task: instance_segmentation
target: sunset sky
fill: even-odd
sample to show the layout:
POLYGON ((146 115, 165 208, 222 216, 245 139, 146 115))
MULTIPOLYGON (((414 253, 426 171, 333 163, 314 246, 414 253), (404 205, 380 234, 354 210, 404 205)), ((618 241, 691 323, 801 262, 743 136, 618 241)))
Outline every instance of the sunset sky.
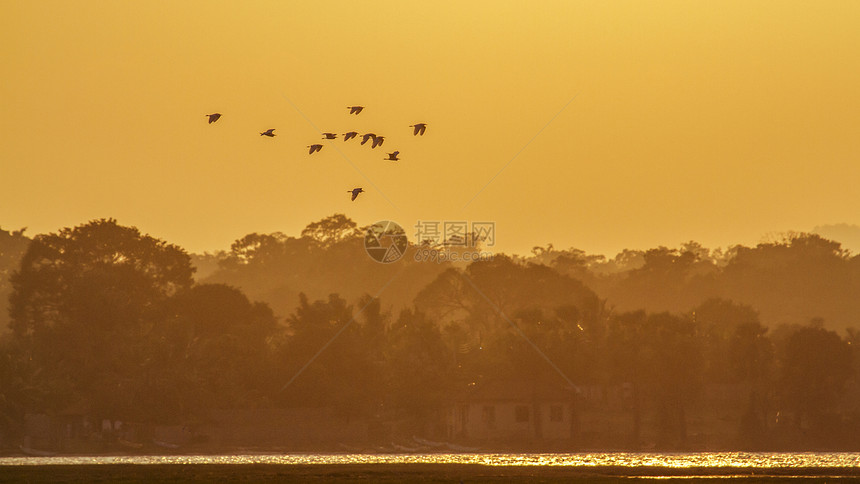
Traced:
POLYGON ((412 237, 416 221, 495 221, 498 251, 524 254, 534 245, 571 246, 612 256, 621 249, 676 245, 691 239, 710 247, 755 243, 770 233, 860 220, 860 1, 601 2, 489 2, 227 2, 5 1, 0 6, 0 224, 5 230, 27 226, 29 236, 107 216, 195 252, 227 249, 232 241, 250 232, 298 234, 307 223, 341 212, 364 226, 384 219, 397 221, 412 237), (372 150, 356 141, 321 141, 321 131, 385 134, 385 145, 372 150), (413 138, 409 124, 427 122, 426 136, 413 138), (363 186, 366 191, 353 203, 347 190, 363 186), (347 105, 367 106, 359 116, 349 116, 347 105), (222 112, 221 120, 209 126, 204 114, 222 112), (400 150, 400 163, 382 161, 393 150, 400 150), (308 155, 307 145, 324 143, 322 152, 308 155), (258 135, 275 127, 275 139, 258 135))

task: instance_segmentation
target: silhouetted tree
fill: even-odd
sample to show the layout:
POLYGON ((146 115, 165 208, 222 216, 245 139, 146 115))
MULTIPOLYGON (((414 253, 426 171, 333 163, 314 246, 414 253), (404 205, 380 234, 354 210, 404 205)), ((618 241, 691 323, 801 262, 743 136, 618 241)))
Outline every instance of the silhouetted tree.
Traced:
POLYGON ((382 264, 369 257, 364 246, 364 229, 357 228, 355 222, 338 213, 308 225, 302 232, 302 237, 291 237, 281 233, 263 234, 250 234, 236 241, 220 263, 220 268, 203 281, 228 284, 239 288, 253 299, 268 303, 279 317, 286 318, 292 313, 300 292, 312 300, 326 297, 335 292, 351 302, 367 293, 375 293, 383 289, 386 302, 396 310, 410 306, 418 291, 439 273, 449 267, 449 263, 421 262, 415 260, 415 247, 410 245, 405 255, 395 263, 382 264), (396 277, 396 283, 390 283, 396 277))
POLYGON ((824 329, 820 323, 798 329, 785 340, 781 361, 781 370, 779 384, 783 401, 787 408, 796 414, 800 425, 806 423, 813 427, 819 426, 828 411, 833 409, 846 381, 852 374, 852 359, 849 345, 834 332, 824 329))
POLYGON ((237 289, 221 284, 200 284, 172 298, 167 307, 170 314, 157 328, 156 333, 159 339, 151 350, 159 356, 145 361, 141 370, 152 390, 147 403, 153 407, 165 407, 164 403, 170 396, 173 404, 183 415, 207 408, 252 407, 265 404, 278 382, 272 378, 273 340, 278 336, 279 328, 270 308, 262 302, 251 303, 246 296, 237 289))
POLYGON ((164 302, 177 293, 188 289, 192 283, 192 271, 188 255, 177 247, 139 233, 136 228, 119 226, 116 221, 102 219, 74 228, 66 228, 57 233, 37 236, 30 244, 22 260, 20 270, 12 276, 13 292, 10 299, 11 326, 15 336, 24 346, 33 362, 53 385, 51 402, 55 408, 85 396, 97 399, 98 410, 129 411, 141 391, 135 372, 147 357, 148 337, 162 315, 164 302))
POLYGON ((363 234, 357 227, 356 223, 342 214, 335 214, 318 221, 310 224, 300 233, 304 237, 308 237, 327 247, 352 237, 359 237, 363 234))
POLYGON ((616 315, 611 322, 607 345, 610 356, 611 374, 616 381, 628 382, 633 385, 633 445, 638 445, 642 428, 642 417, 646 401, 652 402, 657 419, 659 446, 664 447, 685 447, 687 438, 686 421, 686 409, 697 398, 702 387, 702 372, 703 364, 700 341, 697 336, 695 324, 688 319, 663 313, 649 315, 641 311, 616 315))
POLYGON ((631 385, 630 406, 632 417, 632 425, 630 430, 629 439, 625 444, 633 448, 639 448, 642 436, 643 404, 643 387, 646 383, 645 376, 647 372, 647 347, 643 344, 646 327, 646 312, 640 311, 617 314, 612 316, 609 321, 605 343, 607 380, 613 385, 626 384, 631 385))
POLYGON ((15 231, 7 231, 0 228, 0 334, 6 331, 9 322, 8 307, 8 299, 12 289, 10 278, 14 271, 18 269, 21 260, 31 240, 23 234, 26 229, 22 229, 15 231))
POLYGON ((224 260, 227 265, 246 264, 254 263, 259 264, 269 263, 275 260, 284 253, 283 246, 284 242, 289 238, 280 232, 276 232, 272 234, 259 234, 255 233, 249 234, 234 242, 231 246, 229 257, 224 260))
POLYGON ((703 363, 701 347, 694 323, 688 319, 664 313, 649 316, 642 336, 646 354, 646 362, 645 380, 653 391, 657 406, 658 421, 663 445, 675 445, 683 448, 687 444, 686 409, 698 396, 701 389, 703 363))
POLYGON ((640 308, 650 311, 664 311, 679 312, 684 311, 715 294, 713 278, 719 271, 713 260, 707 257, 707 250, 695 243, 690 242, 681 249, 671 249, 664 247, 647 250, 644 255, 644 265, 617 277, 614 284, 609 285, 604 296, 613 304, 623 310, 632 310, 640 308))
POLYGON ((497 325, 508 331, 510 327, 503 314, 509 319, 516 311, 533 307, 552 309, 563 306, 577 306, 581 319, 593 319, 603 311, 603 305, 594 293, 579 281, 560 274, 546 266, 535 264, 520 264, 508 257, 499 254, 491 260, 472 262, 464 270, 448 269, 418 294, 415 305, 443 324, 450 322, 466 322, 471 332, 484 331, 490 334, 490 327, 497 325))
POLYGON ((460 391, 503 376, 509 379, 565 386, 595 378, 598 363, 589 356, 595 354, 605 307, 595 294, 578 281, 563 275, 544 265, 521 263, 504 256, 497 256, 491 260, 470 263, 465 269, 450 269, 441 274, 417 296, 416 306, 444 328, 444 339, 458 367, 454 375, 456 387, 460 391))
POLYGON ((22 432, 24 416, 27 411, 38 411, 44 409, 43 404, 48 391, 45 384, 46 378, 39 378, 39 370, 29 359, 26 349, 9 334, 5 334, 0 337, 0 435, 10 436, 22 432))
POLYGON ((384 389, 385 379, 384 369, 386 340, 385 332, 388 324, 388 315, 381 312, 379 301, 368 297, 359 300, 359 314, 339 295, 331 294, 327 301, 320 300, 310 303, 305 295, 301 295, 299 308, 287 320, 291 336, 282 351, 280 369, 286 386, 279 397, 284 403, 294 406, 324 406, 338 408, 347 419, 360 415, 370 416, 378 414, 385 399, 384 389))
POLYGON ((706 301, 696 307, 691 316, 698 327, 705 353, 705 377, 712 382, 727 383, 761 383, 768 374, 773 355, 770 341, 765 337, 767 330, 760 322, 757 314, 750 306, 737 304, 727 300, 714 298, 706 301))
POLYGON ((454 363, 451 350, 445 344, 440 328, 419 311, 409 309, 403 311, 390 329, 386 354, 389 381, 387 391, 390 407, 400 409, 416 423, 415 431, 425 435, 425 427, 441 420, 438 414, 448 403, 453 390, 456 386, 454 363))
POLYGON ((720 281, 725 297, 755 307, 763 319, 773 325, 784 323, 804 323, 814 317, 822 317, 835 328, 843 328, 853 325, 860 317, 860 298, 855 297, 860 288, 860 259, 849 255, 838 242, 831 241, 814 234, 788 234, 780 241, 760 244, 754 248, 738 247, 723 271, 720 281))

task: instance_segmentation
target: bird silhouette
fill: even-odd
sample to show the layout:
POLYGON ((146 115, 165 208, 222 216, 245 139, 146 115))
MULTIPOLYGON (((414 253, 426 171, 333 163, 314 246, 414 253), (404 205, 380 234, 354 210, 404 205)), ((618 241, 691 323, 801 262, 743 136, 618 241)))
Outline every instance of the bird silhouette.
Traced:
POLYGON ((272 132, 276 129, 272 128, 260 133, 261 136, 265 136, 272 137, 277 136, 272 132))
POLYGON ((384 142, 384 137, 382 136, 376 136, 373 141, 371 148, 376 148, 374 147, 381 146, 384 142))
POLYGON ((313 154, 314 152, 321 151, 321 150, 323 147, 323 145, 319 144, 314 144, 309 146, 308 145, 309 150, 309 154, 313 154))
POLYGON ((372 133, 367 133, 362 136, 361 146, 362 145, 364 145, 369 139, 373 139, 375 144, 376 135, 372 133))
POLYGON ((355 188, 351 190, 347 190, 352 194, 351 199, 351 201, 353 201, 357 198, 360 193, 364 192, 362 188, 355 188))
POLYGON ((399 151, 395 151, 391 153, 388 153, 388 158, 387 158, 384 160, 391 161, 397 161, 401 160, 397 157, 399 153, 399 151))
POLYGON ((358 115, 364 108, 363 106, 350 106, 346 108, 350 110, 350 114, 354 114, 358 115))
POLYGON ((206 115, 209 118, 207 123, 211 124, 217 121, 221 116, 221 114, 219 113, 215 113, 206 115))
POLYGON ((419 134, 423 136, 426 129, 426 123, 419 123, 417 124, 409 126, 414 128, 413 132, 413 136, 419 135, 419 134))
POLYGON ((329 140, 338 138, 336 133, 325 132, 327 133, 323 133, 323 139, 329 139, 329 140))
POLYGON ((352 138, 358 135, 358 132, 352 131, 351 132, 345 133, 344 134, 344 141, 347 141, 352 138))

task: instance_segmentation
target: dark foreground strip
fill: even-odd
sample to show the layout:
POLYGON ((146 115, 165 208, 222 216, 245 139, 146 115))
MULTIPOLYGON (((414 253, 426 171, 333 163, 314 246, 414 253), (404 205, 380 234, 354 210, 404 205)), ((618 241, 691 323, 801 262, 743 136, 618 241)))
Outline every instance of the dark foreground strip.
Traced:
POLYGON ((739 468, 692 468, 678 469, 659 467, 548 467, 526 466, 487 466, 467 464, 378 464, 304 465, 248 464, 196 464, 192 465, 170 464, 162 465, 105 464, 93 465, 0 466, 0 482, 53 483, 86 483, 237 482, 270 482, 411 483, 452 482, 456 483, 501 482, 612 482, 653 481, 654 478, 667 478, 688 483, 719 480, 732 483, 771 482, 860 482, 860 468, 783 468, 761 469, 739 468))

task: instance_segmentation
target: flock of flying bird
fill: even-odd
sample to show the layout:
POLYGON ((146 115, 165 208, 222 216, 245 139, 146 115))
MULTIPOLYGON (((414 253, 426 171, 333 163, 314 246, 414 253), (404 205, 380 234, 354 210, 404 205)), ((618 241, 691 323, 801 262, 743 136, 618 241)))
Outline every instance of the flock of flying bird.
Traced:
MULTIPOLYGON (((366 133, 361 136, 361 145, 371 142, 371 149, 382 146, 386 137, 372 133, 366 133)), ((413 136, 424 135, 426 128, 426 123, 418 123, 409 126, 413 129, 413 136)), ((351 194, 351 200, 354 201, 364 191, 361 187, 346 191, 351 194)), ((359 115, 365 106, 348 106, 349 114, 359 115)), ((350 131, 342 135, 345 142, 360 135, 357 131, 350 131)), ((322 150, 323 144, 313 144, 308 146, 310 155, 322 150)), ((399 151, 388 153, 388 158, 383 159, 387 161, 400 161, 399 155, 399 151)), ((208 123, 211 124, 219 120, 222 114, 216 113, 206 115, 208 118, 208 123)), ((330 132, 325 132, 322 139, 331 140, 337 139, 338 134, 330 132)), ((272 128, 260 133, 261 136, 274 137, 275 128, 272 128)))

